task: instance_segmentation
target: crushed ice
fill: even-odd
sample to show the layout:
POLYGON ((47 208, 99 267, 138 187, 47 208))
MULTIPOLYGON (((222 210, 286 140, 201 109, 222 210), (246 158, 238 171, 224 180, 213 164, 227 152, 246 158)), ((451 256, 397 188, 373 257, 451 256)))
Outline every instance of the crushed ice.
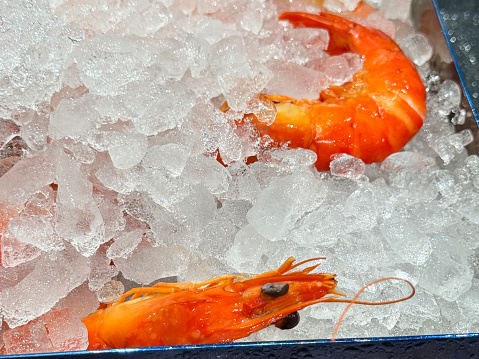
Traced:
MULTIPOLYGON (((428 66, 433 47, 407 24, 411 1, 369 1, 381 8, 362 20, 394 37, 419 68, 428 86, 428 117, 419 134, 399 153, 391 155, 381 164, 365 165, 361 160, 344 154, 335 155, 330 172, 318 173, 313 166, 317 154, 305 149, 277 148, 259 152, 260 138, 248 125, 236 130, 233 123, 249 111, 268 124, 275 118, 274 108, 257 94, 261 91, 301 98, 314 98, 323 89, 349 80, 363 65, 358 55, 327 56, 328 32, 316 29, 295 29, 276 20, 282 11, 315 11, 314 6, 301 2, 254 0, 226 1, 178 0, 96 3, 39 0, 1 3, 1 69, 0 128, 1 132, 0 223, 1 243, 0 290, 1 355, 82 349, 87 347, 86 331, 79 319, 95 310, 99 302, 114 302, 125 289, 120 277, 144 285, 161 278, 177 276, 182 280, 200 281, 224 273, 265 271, 277 266, 290 255, 302 260, 316 255, 328 257, 320 268, 337 274, 339 289, 351 296, 365 284, 380 277, 394 275, 408 279, 417 286, 417 297, 398 305, 375 308, 354 307, 345 320, 340 335, 352 337, 477 332, 479 273, 479 157, 467 155, 464 147, 475 140, 468 129, 455 134, 452 124, 464 124, 460 85, 449 80, 442 81, 428 66), (255 154, 260 160, 247 166, 241 160, 255 154), (218 110, 225 100, 232 110, 227 115, 218 110), (215 159, 219 155, 226 168, 215 159)), ((304 310, 307 317, 295 331, 265 330, 246 340, 300 339, 329 337, 342 308, 338 305, 318 306, 304 310)), ((367 291, 368 300, 387 300, 404 294, 399 286, 384 284, 367 291)), ((323 1, 330 11, 351 11, 359 1, 323 1)))

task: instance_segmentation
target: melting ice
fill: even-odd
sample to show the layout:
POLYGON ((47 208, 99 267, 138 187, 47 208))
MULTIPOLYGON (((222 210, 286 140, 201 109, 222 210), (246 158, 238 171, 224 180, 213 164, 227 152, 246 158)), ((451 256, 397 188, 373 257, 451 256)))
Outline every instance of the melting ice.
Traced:
MULTIPOLYGON (((479 157, 466 155, 465 146, 475 140, 470 130, 455 133, 452 123, 463 124, 465 117, 459 84, 441 79, 429 66, 432 46, 408 24, 411 1, 368 1, 380 9, 362 20, 365 25, 377 27, 394 37, 415 63, 428 86, 428 117, 420 133, 399 153, 392 155, 380 164, 365 165, 359 158, 337 154, 331 164, 331 172, 318 173, 313 165, 317 155, 309 150, 281 148, 263 150, 260 136, 248 125, 238 129, 233 124, 247 113, 255 113, 262 122, 271 123, 276 113, 259 92, 314 99, 322 89, 348 81, 363 65, 356 53, 330 57, 325 51, 330 35, 321 29, 295 29, 276 20, 282 11, 316 11, 310 3, 266 0, 212 1, 169 0, 105 3, 38 0, 2 3, 0 68, 5 75, 0 82, 0 234, 0 321, 6 322, 0 335, 5 354, 84 349, 87 345, 86 332, 79 319, 98 308, 98 303, 117 300, 129 280, 141 286, 166 277, 198 281, 226 273, 261 272, 275 268, 290 255, 300 259, 327 256, 320 269, 338 274, 338 288, 351 298, 365 283, 390 274, 411 280, 418 294, 408 302, 377 308, 354 307, 346 318, 339 336, 352 337, 477 332, 478 292, 479 157), (255 155, 259 160, 246 166, 242 159, 255 155), (231 110, 226 115, 219 110, 226 100, 231 110)), ((329 338, 343 306, 331 305, 305 309, 301 325, 293 331, 280 331, 270 328, 246 340, 329 338)), ((388 300, 408 294, 402 285, 388 282, 366 291, 365 300, 388 300)), ((359 1, 323 1, 328 10, 346 12, 354 8, 359 1)))

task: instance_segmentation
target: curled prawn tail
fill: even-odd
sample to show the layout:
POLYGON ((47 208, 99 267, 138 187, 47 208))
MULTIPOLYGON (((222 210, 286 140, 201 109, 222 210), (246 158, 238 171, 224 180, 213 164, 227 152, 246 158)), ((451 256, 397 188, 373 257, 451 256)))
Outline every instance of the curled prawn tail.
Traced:
POLYGON ((352 50, 351 48, 348 37, 349 32, 353 29, 356 24, 341 17, 332 14, 324 13, 314 14, 299 12, 286 12, 279 15, 279 20, 287 20, 295 27, 300 27, 321 28, 329 30, 330 36, 330 41, 327 52, 332 55, 341 53, 352 50))
POLYGON ((347 307, 343 311, 338 321, 331 337, 331 341, 335 340, 341 324, 342 323, 347 312, 353 304, 372 305, 384 305, 396 303, 401 302, 407 300, 411 298, 415 295, 415 288, 413 284, 409 281, 405 279, 396 277, 385 277, 373 281, 363 286, 356 294, 351 300, 332 298, 325 299, 326 301, 333 302, 342 302, 349 303, 347 307), (357 300, 364 290, 373 285, 387 280, 397 280, 402 281, 406 283, 411 287, 412 291, 409 295, 402 298, 387 301, 375 302, 359 301, 357 300))

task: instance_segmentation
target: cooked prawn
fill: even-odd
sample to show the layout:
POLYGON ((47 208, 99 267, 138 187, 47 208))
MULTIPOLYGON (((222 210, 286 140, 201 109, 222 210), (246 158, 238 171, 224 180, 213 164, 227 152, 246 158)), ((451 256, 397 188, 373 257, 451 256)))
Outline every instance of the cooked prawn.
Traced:
POLYGON ((363 68, 355 74, 352 81, 340 86, 333 86, 321 92, 317 100, 299 99, 276 95, 266 95, 266 98, 274 103, 277 111, 276 119, 271 125, 261 122, 252 113, 245 116, 255 125, 261 136, 269 136, 276 145, 286 144, 290 147, 300 147, 313 150, 318 156, 316 166, 318 170, 328 170, 332 154, 345 153, 359 158, 368 163, 378 162, 402 148, 420 130, 426 115, 426 94, 425 87, 414 65, 393 40, 379 30, 363 26, 336 15, 325 13, 314 14, 291 12, 280 15, 279 20, 287 20, 297 27, 310 27, 327 29, 330 34, 330 42, 327 52, 332 55, 348 52, 356 52, 362 56, 364 63, 363 68))
MULTIPOLYGON (((89 341, 89 349, 137 347, 170 345, 214 343, 228 342, 245 337, 270 325, 274 324, 283 330, 294 327, 300 318, 296 312, 310 305, 322 302, 352 302, 337 297, 343 295, 335 289, 337 284, 334 274, 324 273, 311 273, 319 264, 313 265, 299 271, 291 271, 304 263, 324 258, 314 258, 293 265, 295 259, 291 257, 277 269, 249 278, 238 275, 225 275, 200 283, 159 283, 151 287, 135 288, 123 294, 119 300, 97 311, 82 320, 88 329, 89 341)), ((353 302, 363 304, 383 304, 404 300, 414 295, 414 290, 412 295, 395 301, 381 303, 353 302)))

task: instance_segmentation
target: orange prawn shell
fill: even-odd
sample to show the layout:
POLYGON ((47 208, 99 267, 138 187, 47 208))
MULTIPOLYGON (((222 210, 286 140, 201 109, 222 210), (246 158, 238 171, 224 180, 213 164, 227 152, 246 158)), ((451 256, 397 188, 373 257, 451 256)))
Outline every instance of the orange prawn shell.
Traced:
POLYGON ((346 153, 362 159, 365 163, 380 162, 391 154, 400 150, 420 130, 426 115, 426 94, 425 87, 414 65, 406 56, 395 42, 379 30, 365 27, 335 15, 329 14, 285 13, 280 16, 280 20, 288 20, 296 27, 315 27, 329 30, 331 40, 327 51, 332 55, 351 51, 361 55, 364 62, 363 69, 354 75, 352 81, 341 86, 333 86, 319 94, 317 100, 295 99, 283 96, 266 95, 276 105, 277 116, 272 125, 268 126, 253 118, 253 122, 262 136, 267 135, 280 145, 285 143, 292 147, 301 147, 313 150, 319 156, 315 166, 320 170, 328 170, 332 155, 338 153, 346 153))
MULTIPOLYGON (((187 289, 186 283, 177 284, 180 290, 172 293, 149 294, 125 301, 121 300, 95 312, 82 320, 89 332, 90 349, 138 347, 169 345, 217 343, 228 342, 244 337, 274 323, 289 314, 312 304, 333 298, 327 294, 338 294, 335 290, 336 282, 333 274, 309 274, 317 265, 298 272, 284 273, 294 267, 291 263, 295 260, 291 258, 277 270, 246 279, 239 276, 231 276, 219 277, 219 281, 211 280, 215 284, 199 288, 187 289), (261 286, 266 283, 289 283, 288 294, 275 298, 261 294, 261 286)), ((154 290, 152 286, 148 291, 154 290)), ((138 292, 143 292, 139 287, 138 292)))

